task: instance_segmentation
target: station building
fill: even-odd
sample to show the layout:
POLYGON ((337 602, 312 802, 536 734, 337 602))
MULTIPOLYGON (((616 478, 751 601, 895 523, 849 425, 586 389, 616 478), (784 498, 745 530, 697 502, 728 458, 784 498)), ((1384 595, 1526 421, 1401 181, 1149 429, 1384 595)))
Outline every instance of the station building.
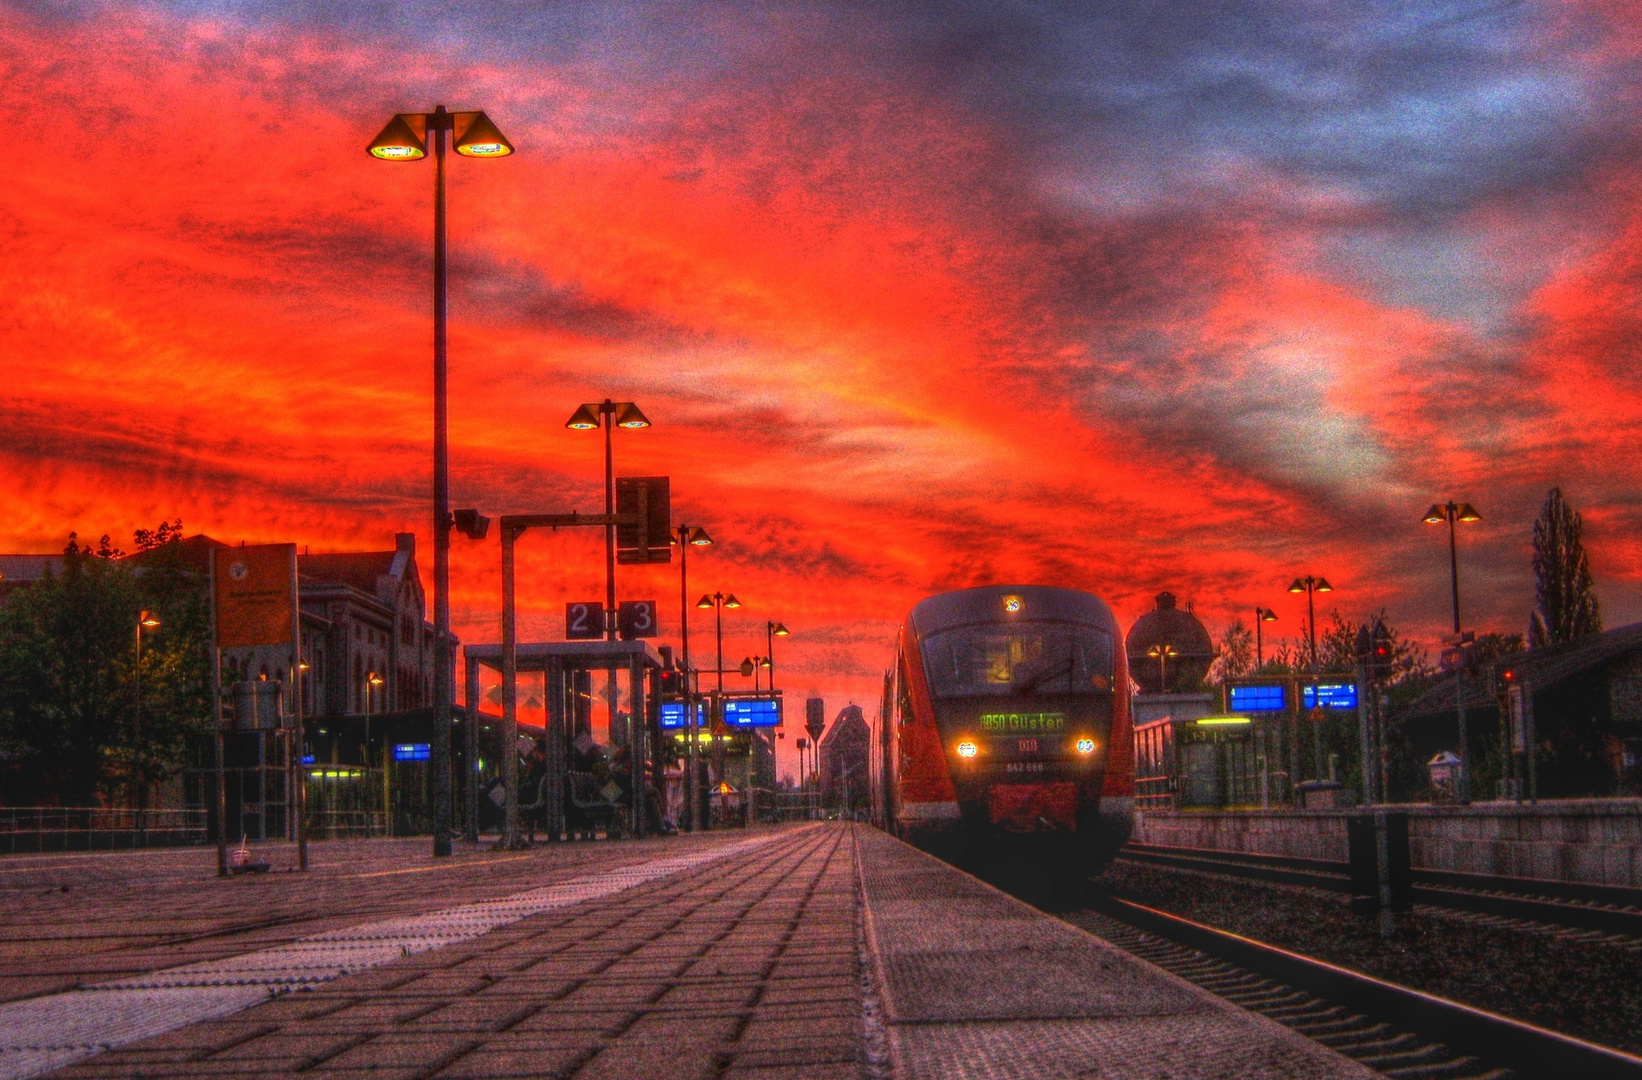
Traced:
POLYGON ((1445 676, 1407 708, 1404 729, 1415 757, 1423 762, 1440 751, 1457 749, 1456 681, 1460 685, 1475 776, 1492 781, 1487 790, 1474 790, 1475 798, 1528 793, 1527 751, 1532 743, 1534 781, 1540 798, 1562 798, 1642 795, 1642 625, 1638 623, 1605 631, 1576 640, 1510 655, 1460 680, 1445 676))

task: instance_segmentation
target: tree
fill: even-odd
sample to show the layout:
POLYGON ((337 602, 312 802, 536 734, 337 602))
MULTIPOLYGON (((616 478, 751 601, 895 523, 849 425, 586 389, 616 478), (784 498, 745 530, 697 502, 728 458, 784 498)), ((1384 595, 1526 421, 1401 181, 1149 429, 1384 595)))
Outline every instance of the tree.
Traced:
POLYGON ((1254 636, 1240 618, 1234 618, 1225 631, 1220 641, 1216 657, 1210 672, 1210 681, 1217 685, 1249 673, 1255 667, 1254 636))
POLYGON ((1536 581, 1536 609, 1531 613, 1528 637, 1529 647, 1534 648, 1573 640, 1601 631, 1602 623, 1599 602, 1593 591, 1593 583, 1582 541, 1582 517, 1564 499, 1559 487, 1553 487, 1533 527, 1533 565, 1536 581))
POLYGON ((138 566, 103 537, 96 548, 70 537, 61 573, 14 592, 0 608, 0 750, 17 765, 13 797, 72 806, 93 806, 98 796, 164 779, 181 767, 194 733, 208 730, 209 700, 205 591, 200 575, 183 564, 176 536, 170 535, 138 566), (144 609, 158 616, 161 628, 145 636, 140 672, 135 665, 135 630, 144 609), (141 718, 137 712, 140 679, 141 718))

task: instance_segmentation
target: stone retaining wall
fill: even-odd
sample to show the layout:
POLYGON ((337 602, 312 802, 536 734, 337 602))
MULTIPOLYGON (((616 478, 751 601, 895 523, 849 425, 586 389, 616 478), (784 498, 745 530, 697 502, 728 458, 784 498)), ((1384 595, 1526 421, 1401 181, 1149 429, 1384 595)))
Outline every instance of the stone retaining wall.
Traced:
MULTIPOLYGON (((1642 799, 1548 801, 1535 804, 1479 803, 1468 806, 1403 805, 1391 808, 1409 815, 1410 853, 1414 868, 1642 888, 1642 799)), ((1133 841, 1156 845, 1341 861, 1347 861, 1346 818, 1353 810, 1283 811, 1136 811, 1133 841)))

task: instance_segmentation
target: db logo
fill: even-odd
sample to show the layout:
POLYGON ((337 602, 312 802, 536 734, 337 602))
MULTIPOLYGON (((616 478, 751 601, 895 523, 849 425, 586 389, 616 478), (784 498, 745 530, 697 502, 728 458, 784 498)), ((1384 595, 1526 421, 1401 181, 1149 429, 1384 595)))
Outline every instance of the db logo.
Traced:
POLYGON ((247 575, 249 571, 247 563, 243 561, 234 561, 229 568, 229 576, 234 580, 238 581, 244 579, 247 575))
POLYGON ((1034 738, 1030 739, 1020 739, 1018 742, 1018 750, 1022 753, 1036 753, 1039 748, 1037 739, 1034 738))

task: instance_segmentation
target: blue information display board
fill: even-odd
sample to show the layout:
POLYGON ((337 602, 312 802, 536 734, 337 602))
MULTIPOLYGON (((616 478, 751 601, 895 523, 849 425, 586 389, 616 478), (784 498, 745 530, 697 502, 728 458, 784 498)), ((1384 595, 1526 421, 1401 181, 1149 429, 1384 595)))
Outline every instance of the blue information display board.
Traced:
POLYGON ((1357 706, 1357 693, 1355 683, 1333 683, 1314 686, 1305 686, 1302 691, 1303 707, 1308 710, 1319 706, 1326 709, 1341 710, 1354 710, 1357 706))
MULTIPOLYGON (((686 725, 685 703, 681 702, 663 702, 660 707, 660 724, 663 729, 684 729, 686 725)), ((696 725, 698 729, 707 727, 705 705, 697 702, 696 707, 696 725)))
POLYGON ((1286 708, 1286 694, 1285 687, 1281 685, 1260 685, 1256 686, 1233 686, 1230 691, 1230 710, 1234 712, 1283 712, 1286 708))
POLYGON ((771 727, 779 725, 781 720, 780 700, 775 699, 730 699, 723 703, 725 725, 732 728, 771 727))
POLYGON ((427 743, 405 743, 393 745, 393 760, 398 761, 428 761, 431 757, 431 746, 427 743))

